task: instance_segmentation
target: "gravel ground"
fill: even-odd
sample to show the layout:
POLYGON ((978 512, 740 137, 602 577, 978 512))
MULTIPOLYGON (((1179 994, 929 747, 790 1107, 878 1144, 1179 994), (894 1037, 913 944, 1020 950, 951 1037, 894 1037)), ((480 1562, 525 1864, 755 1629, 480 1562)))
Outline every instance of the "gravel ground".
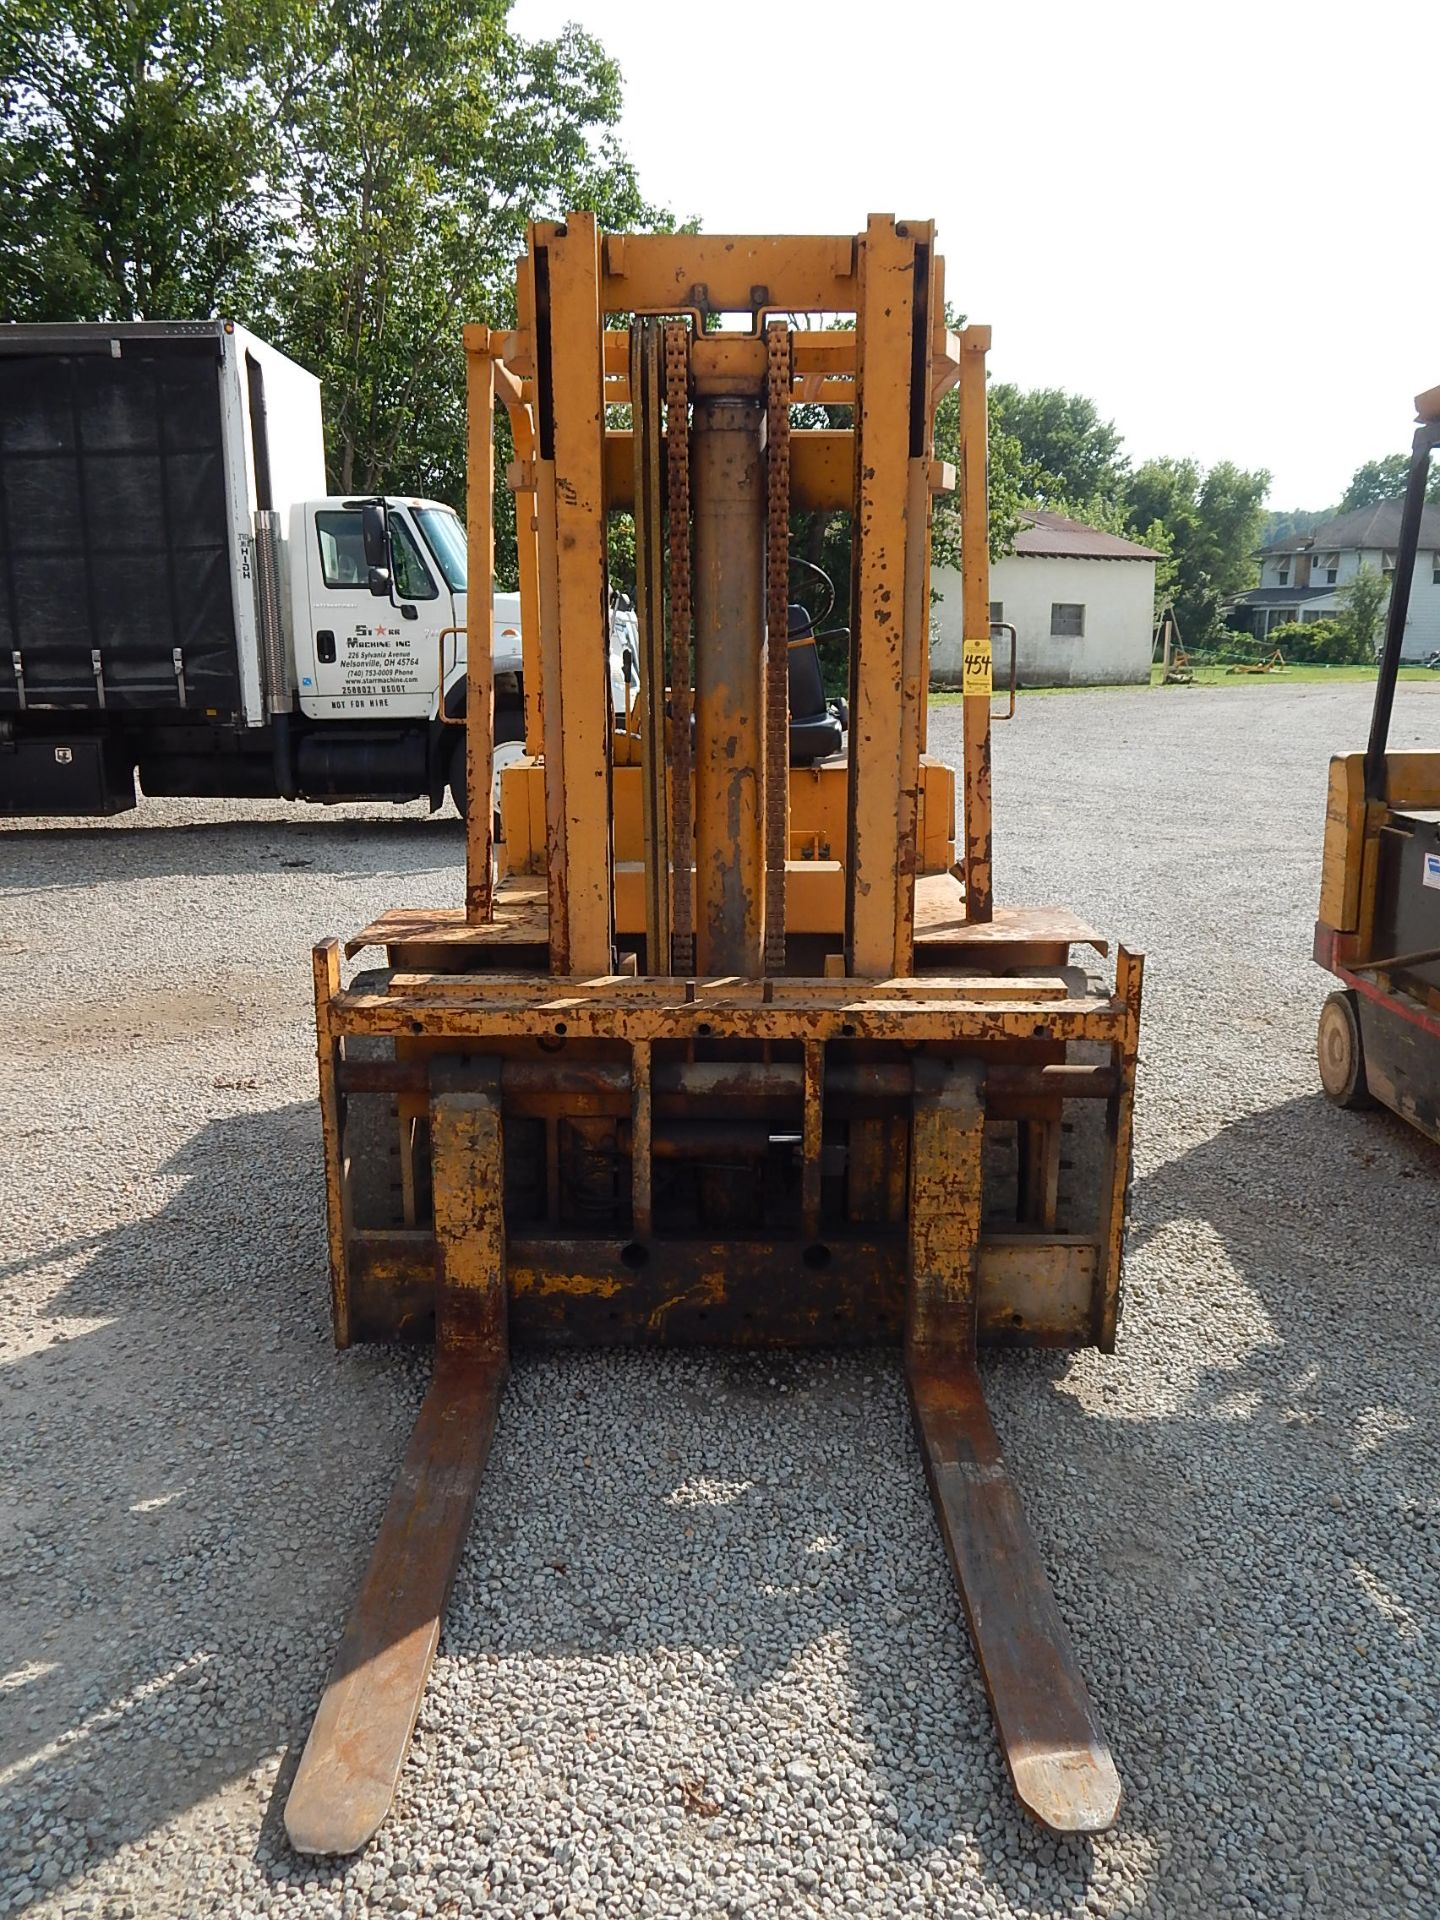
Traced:
MULTIPOLYGON (((151 1915, 1434 1915, 1440 1908, 1440 1799, 1434 1743, 1440 1508, 1436 1431, 1437 1152, 1394 1120, 1332 1112, 1317 1093, 1311 1043, 1324 980, 1309 963, 1327 752, 1363 741, 1369 690, 1299 686, 1037 698, 996 735, 1001 898, 1067 901, 1150 954, 1127 1307, 1117 1356, 1000 1356, 984 1366, 996 1419, 1127 1786, 1120 1828, 1092 1844, 1060 1843, 1023 1823, 1010 1797, 926 1496, 894 1358, 521 1357, 395 1816, 359 1860, 321 1868, 287 1854, 278 1821, 284 1793, 426 1377, 420 1359, 330 1348, 305 949, 389 906, 459 898, 459 825, 397 812, 155 802, 113 825, 29 825, 0 832, 0 977, 8 1010, 0 1347, 0 1914, 151 1915)), ((1400 689, 1395 744, 1434 738, 1440 693, 1400 689)), ((935 714, 936 746, 959 746, 955 707, 935 714)))

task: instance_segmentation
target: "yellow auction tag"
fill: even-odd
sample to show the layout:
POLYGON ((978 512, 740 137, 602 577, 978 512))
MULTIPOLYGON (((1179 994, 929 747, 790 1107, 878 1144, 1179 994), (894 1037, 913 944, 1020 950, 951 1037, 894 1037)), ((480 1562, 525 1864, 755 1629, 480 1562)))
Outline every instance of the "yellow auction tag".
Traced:
POLYGON ((992 696, 993 684, 991 639, 988 634, 977 638, 968 638, 963 642, 962 663, 962 695, 988 699, 992 696))

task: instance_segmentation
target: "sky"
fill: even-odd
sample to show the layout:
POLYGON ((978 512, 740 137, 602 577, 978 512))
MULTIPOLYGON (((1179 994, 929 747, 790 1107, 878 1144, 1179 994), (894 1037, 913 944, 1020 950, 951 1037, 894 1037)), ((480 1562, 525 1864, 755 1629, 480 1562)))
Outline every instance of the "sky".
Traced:
POLYGON ((909 0, 721 0, 517 0, 510 22, 530 38, 578 20, 620 62, 626 85, 621 135, 647 197, 714 232, 854 232, 872 211, 937 220, 949 299, 993 330, 992 377, 1027 387, 1057 386, 1089 395, 1120 430, 1132 460, 1167 454, 1270 470, 1272 507, 1333 505, 1360 461, 1409 448, 1415 394, 1440 382, 1440 226, 1435 129, 1424 91, 1440 60, 1440 7, 1432 0, 1351 5, 1105 0, 1074 4, 909 0))

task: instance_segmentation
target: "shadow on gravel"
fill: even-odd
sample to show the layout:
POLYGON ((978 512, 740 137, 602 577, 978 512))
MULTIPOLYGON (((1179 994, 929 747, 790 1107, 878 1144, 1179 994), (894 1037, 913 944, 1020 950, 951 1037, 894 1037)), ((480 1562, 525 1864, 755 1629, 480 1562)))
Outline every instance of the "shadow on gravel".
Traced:
MULTIPOLYGON (((1204 1224, 1266 1310, 1276 1344, 1255 1350, 1253 1392, 1245 1369, 1226 1364, 1203 1376, 1196 1395, 1199 1405, 1231 1409, 1245 1396, 1249 1426, 1289 1426, 1361 1412, 1384 1380, 1395 1413, 1430 1421, 1435 1397, 1425 1369, 1404 1363, 1414 1349, 1417 1296, 1434 1288, 1440 1229, 1440 1149, 1387 1110, 1341 1113, 1318 1091, 1244 1118, 1135 1184, 1130 1244, 1132 1260, 1165 1233, 1204 1224)), ((1393 1445, 1405 1430, 1403 1421, 1372 1445, 1393 1445)))
MULTIPOLYGON (((0 1675, 0 1911, 25 1888, 53 1892, 124 1845, 220 1795, 200 1819, 251 1848, 269 1786, 247 1777, 292 1736, 362 1563, 362 1539, 383 1499, 420 1384, 417 1363, 402 1356, 357 1355, 336 1363, 329 1338, 317 1113, 310 1102, 214 1119, 162 1169, 176 1191, 160 1210, 95 1240, 80 1235, 6 1271, 85 1259, 46 1313, 64 1325, 0 1369, 0 1675)), ((136 1889, 136 1912, 162 1911, 136 1889)))
POLYGON ((226 819, 175 825, 90 825, 12 828, 0 833, 0 871, 5 889, 22 892, 107 885, 117 881, 174 877, 245 876, 291 867, 334 873, 427 872, 438 863, 464 862, 464 828, 459 818, 450 813, 424 818, 341 820, 316 812, 289 819, 226 819))
MULTIPOLYGON (((616 1775, 591 1776, 597 1751, 634 1736, 639 1797, 688 1811, 683 1833, 652 1836, 701 1870, 708 1846, 747 1847, 781 1873, 763 1826, 827 1787, 810 1762, 821 1749, 848 1757, 837 1822, 861 1806, 896 1863, 967 1852, 992 1893, 1036 1913, 1083 1908, 1112 1843, 1057 1843, 1016 1817, 928 1499, 894 1354, 844 1360, 632 1355, 519 1357, 396 1819, 415 1833, 450 1788, 500 1781, 494 1855, 528 1845, 502 1822, 530 1794, 543 1831, 548 1759, 604 1801, 616 1775), (648 1760, 655 1671, 676 1672, 697 1717, 648 1760), (721 1757, 739 1699, 751 1748, 743 1763, 721 1757), (829 1701, 835 1725, 815 1734, 816 1700, 829 1701)), ((1338 1116, 1316 1095, 1246 1118, 1138 1183, 1133 1247, 1140 1272, 1167 1236, 1221 1248, 1230 1271, 1264 1303, 1274 1339, 1203 1365, 1166 1407, 1128 1406, 1122 1361, 1007 1354, 986 1361, 987 1392, 1128 1789, 1119 1842, 1152 1862, 1140 1912, 1215 1912, 1238 1890, 1261 1912, 1298 1879, 1310 1837, 1372 1762, 1374 1699, 1392 1740, 1427 1694, 1406 1621, 1421 1618, 1404 1533, 1426 1469, 1382 1480, 1378 1469, 1435 1417, 1425 1369, 1406 1366, 1419 1287, 1434 1288, 1437 1154, 1384 1116, 1338 1116), (1170 1641, 1201 1635, 1206 1697, 1179 1699, 1170 1641), (1260 1690, 1277 1677, 1307 1703, 1298 1753, 1260 1690), (1076 1367, 1118 1396, 1096 1412, 1071 1391, 1076 1367), (1317 1750, 1344 1763, 1335 1785, 1311 1778, 1317 1750), (1193 1777, 1212 1821, 1175 1796, 1193 1777), (1245 1546, 1215 1572, 1220 1535, 1245 1546), (1243 1863, 1218 1858, 1230 1831, 1243 1863)), ((52 1312, 93 1324, 0 1369, 0 1441, 11 1467, 0 1616, 0 1805, 0 1893, 30 1854, 58 1889, 129 1842, 191 1812, 206 1859, 253 1859, 268 1880, 346 1886, 354 1865, 299 1863, 283 1848, 268 1763, 281 1748, 293 1767, 424 1387, 423 1358, 330 1351, 316 1117, 310 1103, 213 1120, 167 1166, 178 1188, 160 1211, 99 1242, 52 1312)), ((1306 1865, 1321 1911, 1335 1911, 1358 1861, 1403 1911, 1401 1845, 1376 1830, 1356 1797, 1352 1855, 1306 1865)), ((1183 1264, 1178 1312, 1207 1313, 1207 1268, 1183 1264)))
MULTIPOLYGON (((0 1370, 0 1450, 11 1465, 0 1517, 0 1902, 28 1888, 55 1894, 123 1848, 181 1819, 206 1860, 255 1859, 265 1877, 345 1882, 355 1864, 296 1863, 277 1816, 429 1373, 424 1356, 330 1350, 316 1111, 305 1103, 214 1119, 162 1168, 175 1190, 160 1210, 96 1240, 77 1235, 28 1264, 84 1261, 48 1309, 65 1328, 0 1370)), ((842 1361, 719 1355, 518 1356, 442 1652, 474 1686, 462 1765, 480 1781, 505 1774, 545 1713, 569 1711, 563 1686, 537 1688, 532 1666, 699 1659, 714 1670, 718 1720, 745 1700, 772 1736, 762 1761, 788 1795, 785 1761, 808 1766, 816 1648, 841 1672, 859 1790, 899 1859, 966 1834, 1008 1790, 923 1481, 895 1354, 842 1361), (495 1664, 531 1669, 510 1701, 488 1699, 495 1664)), ((422 1746, 402 1788, 399 1818, 430 1765, 422 1746)), ((128 1889, 139 1913, 169 1911, 140 1880, 128 1889)), ((1076 1847, 1065 1884, 1084 1888, 1089 1850, 1076 1847)), ((726 1816, 740 1812, 752 1785, 729 1781, 726 1816)), ((659 1797, 680 1804, 681 1779, 668 1763, 659 1797)))

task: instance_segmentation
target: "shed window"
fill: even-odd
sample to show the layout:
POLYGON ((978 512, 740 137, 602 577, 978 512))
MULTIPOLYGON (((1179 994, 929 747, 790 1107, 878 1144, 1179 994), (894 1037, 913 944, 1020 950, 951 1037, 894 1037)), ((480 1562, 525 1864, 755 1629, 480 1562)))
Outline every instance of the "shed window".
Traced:
POLYGON ((1085 605, 1080 603, 1052 603, 1051 635, 1058 637, 1084 637, 1084 627, 1085 605))

